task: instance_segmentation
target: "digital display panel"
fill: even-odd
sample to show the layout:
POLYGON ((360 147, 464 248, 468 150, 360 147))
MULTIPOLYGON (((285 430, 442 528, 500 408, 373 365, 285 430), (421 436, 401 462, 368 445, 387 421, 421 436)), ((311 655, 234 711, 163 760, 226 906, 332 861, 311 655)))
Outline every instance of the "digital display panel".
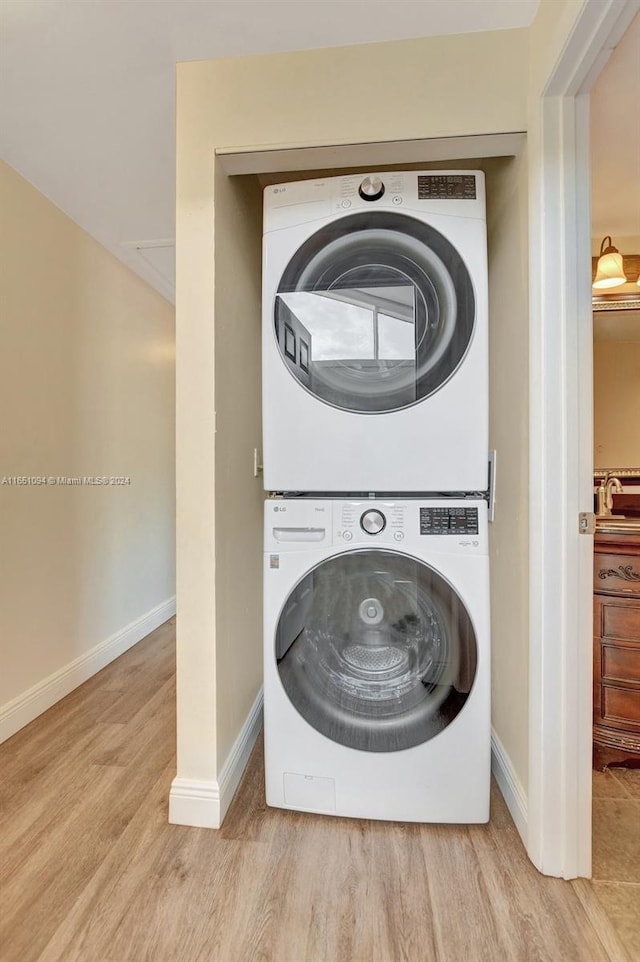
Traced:
POLYGON ((418 198, 423 200, 432 199, 476 199, 476 179, 474 175, 466 174, 459 175, 418 175, 418 198))
POLYGON ((420 507, 420 535, 447 535, 472 534, 477 535, 479 531, 478 522, 478 509, 474 507, 420 507))

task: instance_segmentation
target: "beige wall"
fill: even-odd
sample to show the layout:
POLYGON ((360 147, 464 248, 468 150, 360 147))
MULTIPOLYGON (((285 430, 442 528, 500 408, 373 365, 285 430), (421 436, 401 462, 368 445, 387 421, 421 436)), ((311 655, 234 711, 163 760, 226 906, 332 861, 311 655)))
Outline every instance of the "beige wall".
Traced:
POLYGON ((216 284, 215 289, 216 476, 215 493, 216 545, 216 668, 226 696, 217 700, 216 736, 218 757, 225 760, 238 733, 238 723, 246 718, 262 681, 262 554, 260 548, 264 496, 261 477, 253 476, 253 448, 261 450, 261 332, 260 325, 262 229, 262 192, 255 177, 228 178, 216 167, 216 222, 234 228, 215 231, 216 284))
POLYGON ((527 158, 523 157, 489 161, 486 166, 489 269, 490 362, 490 447, 497 450, 496 515, 490 530, 492 632, 492 722, 525 790, 528 784, 529 629, 528 620, 529 574, 528 483, 529 416, 528 349, 528 195, 527 158))
MULTIPOLYGON (((253 328, 258 349, 259 307, 255 285, 260 225, 252 219, 256 201, 248 187, 233 189, 214 168, 214 150, 261 145, 323 145, 507 132, 527 129, 527 31, 518 30, 308 51, 279 55, 179 64, 177 74, 177 262, 178 571, 178 776, 183 779, 216 780, 245 718, 252 695, 257 692, 261 667, 261 565, 262 534, 251 464, 258 416, 257 395, 241 399, 239 360, 253 328), (252 228, 241 226, 236 213, 249 206, 252 228), (229 544, 245 514, 238 547, 229 544), (234 658, 233 645, 242 646, 234 658)), ((526 758, 518 758, 518 775, 526 779, 526 758)), ((517 558, 514 564, 526 567, 526 558, 517 558)))
POLYGON ((200 145, 216 148, 297 145, 301 146, 411 139, 524 130, 526 122, 526 76, 527 30, 514 30, 302 51, 276 55, 235 58, 178 65, 178 83, 182 90, 179 106, 183 134, 187 125, 198 124, 200 145))
POLYGON ((610 341, 595 341, 594 346, 594 449, 595 465, 603 467, 625 467, 634 468, 640 466, 640 340, 632 342, 610 341))
POLYGON ((535 18, 528 31, 529 43, 529 84, 532 97, 537 98, 546 86, 550 75, 556 64, 575 26, 578 17, 585 4, 594 0, 540 0, 535 18))
POLYGON ((0 476, 130 476, 130 486, 0 486, 0 633, 1 637, 0 708, 174 595, 174 308, 114 258, 10 168, 0 162, 0 476))

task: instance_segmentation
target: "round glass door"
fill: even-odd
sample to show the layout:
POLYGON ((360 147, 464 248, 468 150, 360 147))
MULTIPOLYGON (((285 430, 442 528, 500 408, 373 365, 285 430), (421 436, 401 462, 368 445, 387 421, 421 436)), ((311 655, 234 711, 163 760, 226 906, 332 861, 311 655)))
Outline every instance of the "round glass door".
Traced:
POLYGON ((375 752, 399 751, 424 743, 444 730, 462 709, 470 693, 476 673, 477 647, 474 630, 466 609, 451 585, 432 568, 412 557, 383 550, 364 550, 345 553, 321 563, 301 580, 289 596, 278 621, 275 650, 279 675, 289 700, 304 719, 325 736, 346 747, 375 752))
POLYGON ((456 371, 469 347, 475 323, 475 300, 469 272, 458 252, 440 232, 415 218, 390 212, 376 211, 348 216, 315 233, 299 248, 283 273, 276 296, 274 312, 275 335, 282 359, 295 379, 318 399, 337 408, 358 413, 384 413, 412 406, 437 391, 456 371))

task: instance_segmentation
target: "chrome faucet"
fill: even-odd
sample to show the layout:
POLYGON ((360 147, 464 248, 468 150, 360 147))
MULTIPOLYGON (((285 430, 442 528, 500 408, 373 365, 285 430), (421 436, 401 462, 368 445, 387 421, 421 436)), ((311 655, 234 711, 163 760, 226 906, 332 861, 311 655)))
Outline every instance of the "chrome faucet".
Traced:
POLYGON ((596 517, 612 517, 613 499, 613 493, 622 493, 623 487, 619 479, 614 476, 610 476, 608 471, 597 490, 597 504, 596 517))

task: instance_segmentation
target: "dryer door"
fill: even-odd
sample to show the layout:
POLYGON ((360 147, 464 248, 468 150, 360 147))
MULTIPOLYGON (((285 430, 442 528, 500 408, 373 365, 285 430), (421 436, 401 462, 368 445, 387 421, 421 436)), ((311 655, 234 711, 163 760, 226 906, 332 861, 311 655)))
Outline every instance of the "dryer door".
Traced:
POLYGON ((472 339, 475 320, 475 300, 470 275, 459 253, 441 233, 414 217, 377 210, 345 217, 313 234, 296 252, 281 278, 274 304, 274 330, 282 360, 296 380, 317 399, 342 410, 366 414, 396 411, 420 402, 441 388, 460 366, 472 339))
POLYGON ((375 752, 399 751, 424 743, 444 730, 464 707, 473 685, 477 666, 477 641, 469 614, 453 587, 434 569, 412 557, 389 551, 367 549, 346 553, 322 562, 295 586, 282 609, 276 632, 275 653, 280 679, 293 706, 308 723, 331 740, 351 748, 375 752))

